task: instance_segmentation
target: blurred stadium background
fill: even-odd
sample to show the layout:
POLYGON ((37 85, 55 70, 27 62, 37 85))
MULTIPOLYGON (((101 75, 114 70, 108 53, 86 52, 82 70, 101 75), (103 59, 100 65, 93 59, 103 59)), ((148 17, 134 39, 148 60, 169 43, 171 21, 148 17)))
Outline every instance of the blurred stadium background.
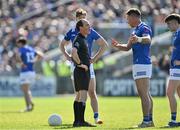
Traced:
MULTIPOLYGON (((19 87, 18 75, 20 69, 15 59, 14 55, 17 49, 15 42, 19 35, 23 35, 27 37, 28 43, 35 47, 39 47, 45 54, 44 60, 35 65, 35 69, 38 74, 36 82, 31 89, 34 96, 53 96, 59 94, 70 94, 74 92, 70 78, 70 64, 62 55, 58 47, 60 42, 63 38, 68 29, 75 25, 74 16, 74 11, 80 7, 84 8, 88 13, 88 19, 96 30, 108 41, 109 45, 111 44, 110 38, 113 37, 126 43, 128 37, 131 31, 125 20, 124 14, 127 9, 131 7, 138 7, 142 12, 143 21, 147 22, 152 27, 153 33, 152 51, 151 51, 153 67, 153 74, 151 84, 151 92, 153 96, 165 96, 165 90, 169 67, 169 56, 171 52, 171 33, 167 31, 164 21, 165 16, 172 12, 180 13, 180 0, 1 0, 0 3, 0 77, 0 97, 9 96, 22 96, 22 93, 19 87)), ((97 94, 105 96, 134 96, 137 94, 134 85, 135 85, 131 75, 131 67, 132 56, 131 52, 118 52, 110 46, 104 55, 94 66, 96 74, 97 84, 97 94)), ((94 44, 94 51, 98 50, 96 44, 94 44)), ((66 47, 70 50, 71 46, 66 47)))
MULTIPOLYGON (((110 38, 113 37, 126 43, 131 30, 127 24, 124 15, 125 11, 131 7, 136 7, 140 9, 142 13, 143 21, 147 22, 151 27, 153 31, 153 39, 151 52, 153 67, 153 74, 151 82, 151 94, 159 98, 154 97, 154 119, 156 127, 151 129, 163 129, 163 126, 167 124, 169 117, 168 101, 165 97, 165 93, 169 67, 169 58, 171 51, 171 33, 168 31, 164 21, 165 16, 172 12, 180 13, 180 0, 0 0, 0 129, 55 129, 72 129, 73 112, 72 108, 73 96, 64 96, 59 98, 59 95, 71 94, 74 92, 70 78, 70 64, 62 55, 58 47, 60 42, 63 38, 68 29, 75 25, 74 16, 74 11, 80 7, 88 11, 88 19, 96 30, 108 41, 109 47, 103 57, 94 65, 97 82, 97 93, 102 97, 99 97, 100 114, 104 124, 92 129, 120 130, 123 129, 133 129, 129 127, 138 123, 141 119, 140 99, 137 97, 128 97, 137 95, 131 73, 132 52, 119 52, 110 46, 111 42, 110 38), (45 54, 43 61, 35 64, 35 69, 38 74, 36 82, 31 88, 34 98, 36 107, 34 111, 29 113, 19 114, 19 110, 24 107, 23 94, 20 89, 19 76, 20 68, 16 62, 15 57, 17 50, 15 42, 20 35, 26 36, 30 45, 40 48, 45 54), (63 121, 63 125, 56 127, 50 127, 47 122, 48 116, 54 112, 61 114, 63 121), (129 96, 127 97, 112 97, 113 96, 129 96)), ((93 122, 92 111, 88 100, 88 105, 86 115, 88 121, 93 122)), ((94 43, 94 53, 98 48, 94 43)), ((70 51, 71 45, 66 48, 70 51)), ((178 120, 180 119, 178 115, 178 120)))

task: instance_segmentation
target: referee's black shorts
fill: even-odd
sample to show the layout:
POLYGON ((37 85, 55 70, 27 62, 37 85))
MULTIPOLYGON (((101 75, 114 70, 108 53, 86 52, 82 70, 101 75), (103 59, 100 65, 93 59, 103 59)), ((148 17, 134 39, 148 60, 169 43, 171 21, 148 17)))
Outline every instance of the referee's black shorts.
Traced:
POLYGON ((79 67, 75 67, 74 72, 74 79, 75 91, 77 92, 81 90, 87 90, 88 91, 89 84, 90 78, 90 72, 88 68, 88 71, 85 71, 85 69, 79 67))

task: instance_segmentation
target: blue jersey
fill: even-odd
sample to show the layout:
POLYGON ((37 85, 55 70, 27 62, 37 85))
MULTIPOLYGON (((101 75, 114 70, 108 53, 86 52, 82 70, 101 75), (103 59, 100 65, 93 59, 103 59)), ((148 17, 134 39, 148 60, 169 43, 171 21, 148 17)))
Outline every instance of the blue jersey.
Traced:
POLYGON ((180 29, 178 29, 173 35, 173 49, 171 57, 171 62, 170 66, 171 68, 175 68, 180 69, 180 65, 175 65, 174 62, 176 60, 180 60, 180 29))
MULTIPOLYGON (((132 45, 133 55, 133 64, 151 64, 150 51, 150 45, 152 44, 148 43, 144 44, 138 42, 132 45)), ((152 37, 152 32, 149 26, 142 22, 134 29, 135 30, 131 33, 137 35, 139 37, 148 36, 152 37)))
POLYGON ((34 71, 33 67, 34 61, 34 57, 35 59, 36 54, 35 50, 31 47, 27 45, 26 45, 23 47, 19 48, 19 51, 22 62, 26 65, 26 67, 22 67, 21 70, 21 72, 34 71))
MULTIPOLYGON (((92 51, 92 47, 94 40, 98 40, 101 36, 101 35, 97 33, 94 29, 93 30, 91 27, 90 32, 86 38, 88 46, 89 57, 90 56, 91 58, 92 51)), ((75 28, 73 28, 69 30, 66 34, 64 38, 66 41, 71 41, 73 43, 74 40, 78 33, 78 30, 75 28)))

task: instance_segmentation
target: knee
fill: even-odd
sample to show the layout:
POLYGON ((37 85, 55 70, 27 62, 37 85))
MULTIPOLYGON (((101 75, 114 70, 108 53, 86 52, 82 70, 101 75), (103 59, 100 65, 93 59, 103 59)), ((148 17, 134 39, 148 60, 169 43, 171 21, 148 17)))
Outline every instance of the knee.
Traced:
POLYGON ((80 96, 79 99, 80 102, 86 102, 87 100, 87 96, 82 96, 84 97, 80 96))
POLYGON ((173 92, 168 89, 166 93, 166 94, 168 97, 169 98, 173 97, 174 96, 173 92))
POLYGON ((89 90, 88 93, 90 98, 96 98, 96 94, 95 90, 89 90))
POLYGON ((146 93, 141 93, 140 97, 141 99, 142 100, 148 102, 150 102, 150 98, 148 94, 146 93))
POLYGON ((75 97, 75 101, 79 101, 80 96, 78 95, 80 94, 76 94, 75 97))

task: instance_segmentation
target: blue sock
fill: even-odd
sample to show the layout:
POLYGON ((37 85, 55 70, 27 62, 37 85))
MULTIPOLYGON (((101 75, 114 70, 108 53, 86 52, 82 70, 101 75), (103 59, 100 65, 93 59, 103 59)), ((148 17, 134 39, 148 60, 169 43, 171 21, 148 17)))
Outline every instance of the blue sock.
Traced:
POLYGON ((176 121, 176 117, 177 113, 176 112, 172 112, 171 115, 171 121, 175 122, 176 121))
POLYGON ((149 121, 149 116, 144 116, 143 118, 143 122, 149 122, 150 120, 149 121))
POLYGON ((149 114, 149 121, 153 121, 152 114, 149 114))
POLYGON ((97 111, 96 113, 95 111, 94 116, 95 119, 99 117, 99 115, 97 111))

